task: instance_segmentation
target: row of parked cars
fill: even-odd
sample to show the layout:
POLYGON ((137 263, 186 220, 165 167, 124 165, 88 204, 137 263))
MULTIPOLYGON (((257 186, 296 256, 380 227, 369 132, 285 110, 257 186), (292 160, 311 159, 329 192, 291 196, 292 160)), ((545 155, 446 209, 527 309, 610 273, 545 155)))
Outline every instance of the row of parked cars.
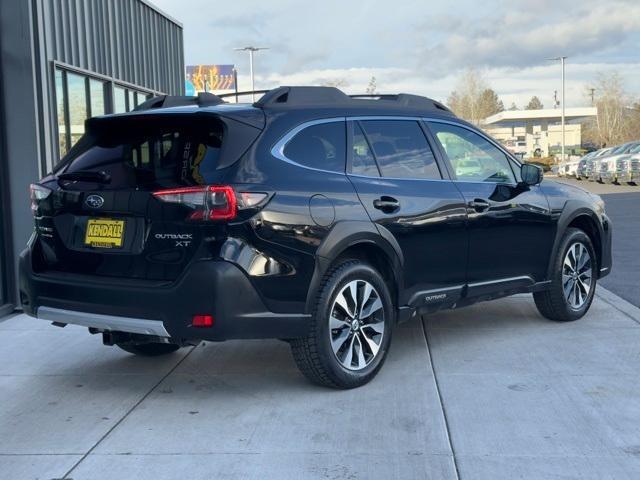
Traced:
POLYGON ((604 183, 630 183, 637 184, 640 180, 640 141, 635 141, 612 147, 605 148, 591 152, 579 159, 562 163, 558 171, 558 176, 572 176, 579 180, 597 181, 604 183))

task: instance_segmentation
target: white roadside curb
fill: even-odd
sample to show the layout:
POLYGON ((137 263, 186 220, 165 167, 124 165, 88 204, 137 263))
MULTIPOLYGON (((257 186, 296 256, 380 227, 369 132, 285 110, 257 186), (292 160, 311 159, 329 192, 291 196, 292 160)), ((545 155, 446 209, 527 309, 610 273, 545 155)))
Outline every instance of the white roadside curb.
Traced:
POLYGON ((631 319, 640 324, 640 308, 637 307, 610 291, 600 285, 597 285, 596 292, 596 296, 603 300, 612 307, 629 316, 631 319))

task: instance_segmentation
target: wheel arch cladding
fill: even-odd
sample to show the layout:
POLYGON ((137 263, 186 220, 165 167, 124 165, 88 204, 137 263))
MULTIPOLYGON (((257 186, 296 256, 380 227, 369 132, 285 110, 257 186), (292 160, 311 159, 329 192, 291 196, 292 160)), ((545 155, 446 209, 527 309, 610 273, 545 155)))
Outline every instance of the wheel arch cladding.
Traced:
POLYGON ((596 255, 598 270, 602 264, 603 233, 601 224, 598 220, 597 214, 587 203, 576 201, 568 201, 558 221, 558 225, 552 251, 549 260, 549 265, 547 274, 547 278, 551 279, 554 261, 561 243, 563 237, 568 228, 577 228, 585 232, 592 242, 596 255))
POLYGON ((402 276, 403 260, 400 248, 393 238, 395 245, 382 236, 373 224, 365 221, 337 222, 329 234, 318 248, 316 256, 316 265, 307 297, 306 312, 310 312, 318 289, 325 274, 337 261, 348 258, 355 258, 365 261, 378 270, 386 282, 396 308, 398 307, 398 296, 402 289, 402 276))

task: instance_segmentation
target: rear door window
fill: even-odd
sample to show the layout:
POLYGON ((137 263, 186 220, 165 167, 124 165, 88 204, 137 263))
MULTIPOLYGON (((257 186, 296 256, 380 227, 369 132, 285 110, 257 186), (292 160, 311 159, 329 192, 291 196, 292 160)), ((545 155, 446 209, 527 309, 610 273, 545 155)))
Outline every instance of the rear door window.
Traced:
POLYGON ((298 164, 312 168, 344 173, 346 160, 346 134, 344 121, 337 121, 317 124, 306 127, 295 135, 286 145, 283 152, 286 158, 298 164))
POLYGON ((425 179, 438 179, 442 178, 433 153, 421 128, 417 121, 407 120, 369 120, 360 122, 365 133, 383 177, 425 179))
POLYGON ((369 144, 359 123, 357 122, 350 122, 353 129, 352 151, 351 164, 351 173, 358 175, 379 177, 380 175, 377 165, 369 144))

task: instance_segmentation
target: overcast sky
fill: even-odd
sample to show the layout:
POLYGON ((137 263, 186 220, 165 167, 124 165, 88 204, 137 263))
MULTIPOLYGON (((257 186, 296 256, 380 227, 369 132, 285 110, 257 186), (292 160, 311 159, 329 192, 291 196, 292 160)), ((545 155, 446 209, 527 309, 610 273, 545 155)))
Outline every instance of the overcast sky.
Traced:
POLYGON ((286 0, 217 2, 210 0, 152 0, 157 6, 183 23, 186 64, 235 64, 239 72, 241 89, 248 88, 248 58, 246 53, 233 51, 234 47, 251 45, 271 48, 256 55, 256 89, 282 85, 308 85, 344 79, 348 93, 363 93, 371 76, 376 76, 379 93, 407 92, 426 95, 445 101, 462 69, 472 67, 481 70, 507 107, 515 101, 521 108, 532 95, 538 95, 546 107, 552 107, 553 90, 560 90, 560 65, 545 58, 567 55, 567 106, 589 105, 584 91, 600 72, 616 71, 621 74, 630 93, 640 97, 640 0, 595 1, 591 0, 490 0, 486 1, 454 0, 444 1, 390 0, 317 0, 312 2, 286 0))

